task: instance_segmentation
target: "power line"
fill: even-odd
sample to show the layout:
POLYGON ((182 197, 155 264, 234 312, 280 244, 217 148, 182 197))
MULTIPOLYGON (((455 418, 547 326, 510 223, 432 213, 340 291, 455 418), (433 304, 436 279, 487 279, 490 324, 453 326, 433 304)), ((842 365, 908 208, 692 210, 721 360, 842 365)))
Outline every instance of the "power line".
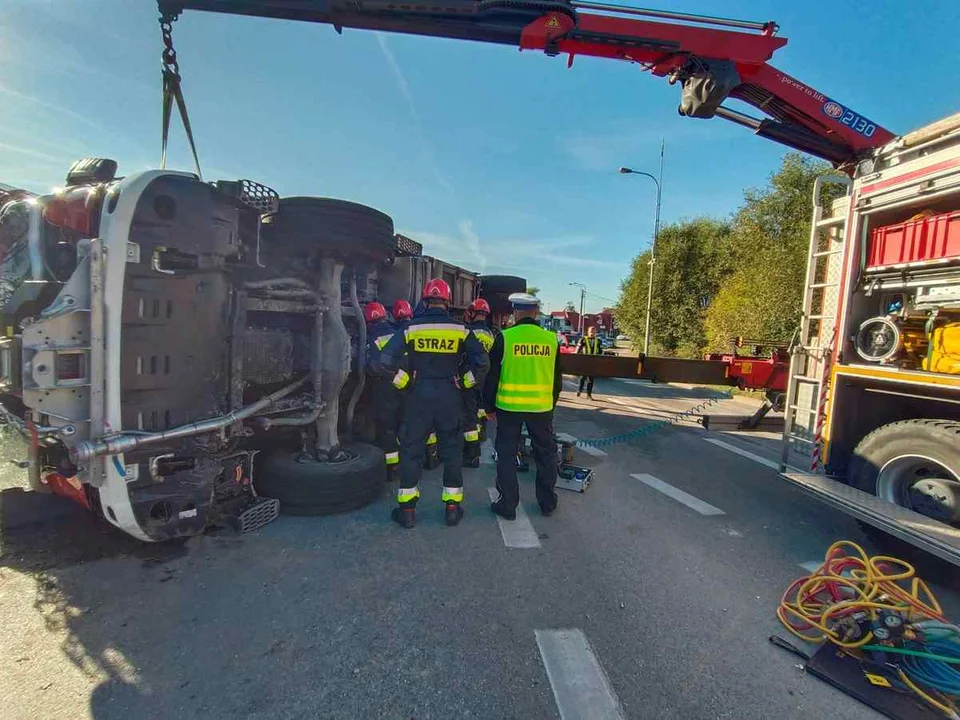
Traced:
POLYGON ((616 303, 617 301, 613 299, 588 291, 586 291, 586 294, 610 302, 616 303))

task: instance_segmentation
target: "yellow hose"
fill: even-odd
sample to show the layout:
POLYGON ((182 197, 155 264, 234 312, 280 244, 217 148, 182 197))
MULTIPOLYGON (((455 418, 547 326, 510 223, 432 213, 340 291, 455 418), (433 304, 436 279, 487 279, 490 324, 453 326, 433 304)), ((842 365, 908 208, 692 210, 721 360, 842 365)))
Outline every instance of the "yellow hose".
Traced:
MULTIPOLYGON (((840 616, 863 612, 876 621, 878 611, 885 610, 904 615, 907 623, 923 620, 947 621, 935 596, 925 582, 917 576, 914 567, 901 559, 888 556, 869 556, 859 544, 848 540, 841 540, 831 545, 822 564, 810 575, 795 580, 786 590, 776 613, 779 620, 790 633, 808 642, 820 643, 826 640, 846 650, 855 650, 875 640, 872 631, 855 640, 847 640, 835 628, 840 616)), ((931 706, 950 718, 960 720, 955 708, 921 688, 902 671, 897 669, 903 683, 931 706)))

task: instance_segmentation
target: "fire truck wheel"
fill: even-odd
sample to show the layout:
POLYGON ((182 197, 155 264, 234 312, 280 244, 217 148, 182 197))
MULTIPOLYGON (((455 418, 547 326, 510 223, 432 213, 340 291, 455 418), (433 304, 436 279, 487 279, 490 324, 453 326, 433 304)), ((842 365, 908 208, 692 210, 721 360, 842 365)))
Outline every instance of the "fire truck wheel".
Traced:
POLYGON ((263 239, 267 252, 273 247, 316 248, 351 257, 361 256, 376 261, 390 260, 395 255, 394 224, 389 216, 375 209, 355 203, 336 199, 307 197, 281 198, 278 212, 265 218, 263 222, 263 239))
POLYGON ((481 293, 485 298, 487 294, 508 294, 526 292, 527 285, 524 279, 516 276, 500 275, 486 275, 481 277, 480 281, 481 285, 481 293))
POLYGON ((942 522, 953 523, 960 522, 960 423, 947 420, 913 419, 884 425, 866 436, 856 447, 849 471, 850 485, 885 500, 942 522))
POLYGON ((377 499, 386 483, 386 469, 383 452, 377 447, 363 443, 348 443, 342 447, 353 457, 340 462, 321 462, 304 453, 281 450, 261 453, 257 458, 254 481, 257 492, 262 496, 279 500, 281 513, 293 515, 323 515, 350 511, 364 506, 377 499))

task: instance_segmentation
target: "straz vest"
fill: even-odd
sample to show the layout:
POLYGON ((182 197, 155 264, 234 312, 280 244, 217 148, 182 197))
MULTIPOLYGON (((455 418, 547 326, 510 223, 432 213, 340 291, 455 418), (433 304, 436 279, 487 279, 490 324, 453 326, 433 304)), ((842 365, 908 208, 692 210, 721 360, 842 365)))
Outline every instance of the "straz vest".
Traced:
POLYGON ((501 373, 496 396, 496 405, 499 409, 516 412, 548 412, 553 410, 553 395, 558 341, 555 333, 532 324, 524 323, 504 330, 502 334, 504 343, 501 373))
POLYGON ((477 324, 467 326, 478 340, 487 352, 489 353, 495 340, 493 332, 484 325, 477 324))

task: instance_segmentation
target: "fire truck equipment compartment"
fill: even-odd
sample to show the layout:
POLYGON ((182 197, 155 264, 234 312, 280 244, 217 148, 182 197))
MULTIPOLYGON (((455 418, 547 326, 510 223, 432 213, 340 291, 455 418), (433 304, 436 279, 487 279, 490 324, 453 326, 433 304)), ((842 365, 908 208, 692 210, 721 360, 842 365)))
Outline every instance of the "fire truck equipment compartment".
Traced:
POLYGON ((932 372, 952 374, 960 374, 960 323, 951 323, 935 328, 931 334, 928 355, 923 364, 923 369, 932 372))
POLYGON ((922 263, 960 259, 960 210, 930 216, 895 224, 874 228, 871 234, 866 265, 867 271, 878 271, 894 265, 922 263))

